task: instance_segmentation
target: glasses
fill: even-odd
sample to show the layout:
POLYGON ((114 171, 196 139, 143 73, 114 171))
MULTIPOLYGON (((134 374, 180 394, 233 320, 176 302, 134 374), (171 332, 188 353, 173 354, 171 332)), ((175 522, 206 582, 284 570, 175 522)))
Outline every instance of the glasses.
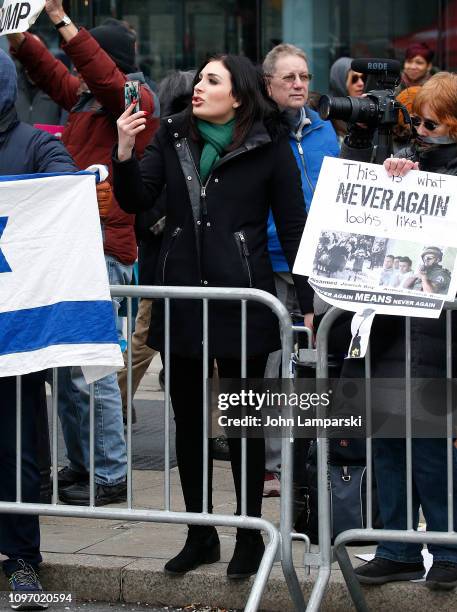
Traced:
POLYGON ((422 119, 421 117, 417 116, 411 116, 411 122, 413 126, 417 129, 419 126, 423 124, 425 129, 429 131, 434 131, 440 124, 433 121, 429 119, 422 119))
POLYGON ((366 81, 366 76, 362 74, 353 74, 351 75, 351 79, 350 81, 352 85, 356 84, 360 79, 364 84, 366 81))
MULTIPOLYGON (((297 76, 302 83, 309 83, 311 80, 313 75, 310 73, 291 73, 281 77, 276 77, 278 78, 288 85, 295 83, 297 76)), ((267 75, 273 77, 277 75, 267 75)))

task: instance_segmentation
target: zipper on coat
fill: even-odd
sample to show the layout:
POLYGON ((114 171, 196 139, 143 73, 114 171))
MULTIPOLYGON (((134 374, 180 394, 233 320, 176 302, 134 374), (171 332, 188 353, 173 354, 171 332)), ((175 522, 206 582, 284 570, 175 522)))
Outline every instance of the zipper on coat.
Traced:
POLYGON ((194 160, 192 153, 188 144, 187 139, 185 139, 187 149, 193 165, 200 184, 201 190, 200 194, 201 198, 201 216, 206 218, 207 214, 206 190, 212 175, 212 171, 207 179, 205 183, 203 184, 201 177, 194 160))
POLYGON ((300 156, 304 173, 312 194, 314 194, 314 188, 310 180, 307 170, 303 149, 301 143, 297 141, 297 146, 300 156))
POLYGON ((183 229, 179 227, 177 227, 172 231, 170 242, 164 258, 163 264, 162 275, 162 284, 165 285, 165 271, 167 259, 170 251, 176 238, 180 233, 183 229))
POLYGON ((235 232, 235 237, 241 249, 241 254, 245 262, 248 273, 249 279, 249 287, 252 288, 253 286, 251 269, 249 261, 249 257, 250 255, 245 235, 243 231, 235 232))
POLYGON ((201 186, 201 209, 202 215, 206 220, 208 210, 207 212, 206 192, 206 188, 208 184, 208 180, 206 184, 201 186))

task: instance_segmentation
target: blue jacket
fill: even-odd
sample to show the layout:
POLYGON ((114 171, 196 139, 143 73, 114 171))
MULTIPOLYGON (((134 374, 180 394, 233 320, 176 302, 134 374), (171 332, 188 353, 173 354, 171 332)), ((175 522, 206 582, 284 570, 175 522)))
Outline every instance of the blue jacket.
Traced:
POLYGON ((13 110, 10 120, 2 128, 0 124, 0 175, 7 175, 64 172, 74 172, 78 170, 62 143, 48 133, 35 129, 27 124, 19 122, 13 110))
MULTIPOLYGON (((322 163, 325 156, 339 157, 339 147, 336 135, 331 123, 327 121, 323 121, 316 112, 305 106, 301 114, 307 117, 311 122, 302 129, 301 136, 292 134, 289 140, 299 168, 301 172, 302 186, 306 211, 309 210, 322 163)), ((268 248, 274 272, 288 272, 289 268, 280 245, 271 211, 268 222, 268 248)))

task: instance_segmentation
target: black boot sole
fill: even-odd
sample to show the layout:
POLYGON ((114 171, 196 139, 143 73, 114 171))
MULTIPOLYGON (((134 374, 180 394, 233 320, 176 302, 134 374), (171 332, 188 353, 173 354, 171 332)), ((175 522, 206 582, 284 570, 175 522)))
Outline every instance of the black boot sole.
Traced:
MULTIPOLYGON (((98 507, 116 503, 123 503, 127 501, 127 497, 125 493, 124 495, 114 496, 108 499, 95 499, 94 502, 95 507, 98 507)), ((90 500, 85 499, 83 500, 73 500, 66 498, 63 496, 59 496, 59 498, 62 503, 67 505, 84 506, 86 507, 90 505, 90 500)))
POLYGON ((227 578, 230 580, 241 580, 248 579, 252 576, 256 575, 258 570, 259 569, 256 570, 249 573, 239 573, 235 574, 233 573, 227 574, 227 578))
POLYGON ((220 561, 220 546, 216 550, 209 552, 203 556, 203 558, 198 561, 191 566, 182 571, 170 570, 164 567, 164 573, 171 576, 180 576, 184 575, 190 571, 197 569, 200 565, 211 564, 220 561))
POLYGON ((435 591, 449 591, 454 589, 457 585, 457 581, 447 582, 442 582, 434 580, 426 580, 424 584, 429 589, 435 591))

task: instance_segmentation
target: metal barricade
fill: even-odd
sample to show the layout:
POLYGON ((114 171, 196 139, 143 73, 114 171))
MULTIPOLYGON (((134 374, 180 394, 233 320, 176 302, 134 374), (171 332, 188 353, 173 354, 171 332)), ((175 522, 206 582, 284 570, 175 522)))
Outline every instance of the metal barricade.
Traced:
MULTIPOLYGON (((283 572, 293 604, 297 610, 305 610, 306 605, 295 567, 292 554, 293 541, 300 541, 304 543, 305 551, 305 558, 310 552, 310 539, 306 534, 295 532, 293 528, 293 506, 294 502, 293 483, 293 455, 294 433, 290 427, 287 437, 283 431, 281 459, 281 482, 280 515, 281 553, 281 561, 283 572)), ((298 334, 306 334, 308 338, 308 346, 312 347, 312 331, 303 326, 294 325, 291 330, 298 334)), ((307 354, 303 354, 303 358, 313 362, 315 352, 309 348, 303 350, 307 354)), ((292 369, 288 376, 292 378, 292 369)), ((293 355, 290 366, 292 366, 293 355)))
MULTIPOLYGON (((208 375, 208 303, 213 300, 239 300, 241 309, 241 367, 240 378, 246 378, 247 366, 247 301, 254 301, 269 307, 277 317, 280 326, 282 346, 282 377, 287 378, 291 376, 289 365, 292 352, 292 329, 290 316, 280 301, 270 294, 256 289, 173 287, 137 287, 111 286, 112 297, 126 297, 128 319, 127 328, 128 342, 127 365, 128 369, 127 382, 127 508, 108 509, 95 507, 94 414, 94 384, 90 385, 90 506, 58 505, 57 463, 58 459, 57 418, 57 402, 58 370, 53 370, 52 421, 52 465, 53 483, 51 504, 21 502, 21 377, 17 378, 16 498, 15 502, 0 502, 0 513, 9 513, 119 520, 159 522, 173 524, 214 525, 261 530, 267 533, 269 539, 245 607, 246 612, 257 610, 280 544, 278 529, 268 520, 246 516, 246 438, 242 439, 241 450, 242 465, 241 484, 241 516, 208 513, 208 392, 206 382, 208 375), (172 299, 202 300, 203 306, 203 407, 204 412, 203 453, 203 513, 174 512, 170 508, 170 442, 169 438, 170 402, 170 303, 172 299), (131 347, 132 325, 132 298, 164 299, 165 308, 165 448, 164 510, 137 509, 132 507, 132 358, 131 347)), ((303 599, 294 568, 291 555, 292 489, 292 467, 291 440, 284 438, 282 450, 283 474, 282 490, 288 491, 281 508, 281 530, 283 546, 283 567, 290 590, 296 603, 303 599)))
MULTIPOLYGON (((282 554, 281 558, 283 571, 288 587, 290 595, 296 610, 311 612, 319 610, 330 578, 332 555, 330 531, 330 504, 328 486, 325 490, 323 496, 319 488, 318 505, 319 521, 318 525, 319 553, 312 553, 310 539, 306 534, 294 532, 292 522, 293 504, 292 459, 293 431, 289 437, 284 436, 282 443, 281 496, 281 514, 280 527, 282 547, 282 554), (292 556, 292 547, 293 541, 304 541, 304 564, 308 575, 312 566, 319 566, 317 579, 313 587, 309 600, 305 602, 303 592, 298 579, 292 556)), ((312 332, 304 326, 293 325, 293 332, 307 335, 308 348, 298 349, 298 360, 315 366, 317 380, 328 377, 328 356, 326 343, 324 343, 322 333, 316 337, 316 348, 312 348, 312 332)), ((326 474, 328 450, 326 438, 317 438, 317 464, 318 474, 326 474)), ((322 416, 318 410, 316 417, 322 416)))
MULTIPOLYGON (((448 528, 447 532, 426 531, 422 532, 413 530, 412 436, 411 373, 411 319, 406 317, 405 322, 406 410, 406 452, 407 530, 390 530, 374 528, 372 518, 373 501, 372 496, 373 472, 372 468, 371 391, 371 361, 369 347, 365 359, 365 385, 367 417, 366 457, 367 467, 366 506, 367 524, 366 528, 352 529, 339 534, 335 539, 333 552, 340 566, 357 612, 365 612, 369 610, 359 582, 356 577, 345 545, 352 541, 399 541, 411 543, 420 543, 457 545, 457 534, 454 528, 453 468, 452 395, 447 392, 447 496, 448 528)), ((332 561, 330 499, 327 464, 328 460, 328 441, 326 437, 317 438, 318 461, 319 554, 305 556, 305 563, 309 562, 319 566, 319 572, 306 611, 315 611, 319 609, 329 581, 332 561)), ((316 338, 316 375, 318 380, 328 380, 328 341, 332 325, 343 311, 332 307, 321 321, 316 338)), ((445 304, 446 314, 446 378, 449 382, 452 378, 452 311, 457 309, 457 302, 445 304)))

